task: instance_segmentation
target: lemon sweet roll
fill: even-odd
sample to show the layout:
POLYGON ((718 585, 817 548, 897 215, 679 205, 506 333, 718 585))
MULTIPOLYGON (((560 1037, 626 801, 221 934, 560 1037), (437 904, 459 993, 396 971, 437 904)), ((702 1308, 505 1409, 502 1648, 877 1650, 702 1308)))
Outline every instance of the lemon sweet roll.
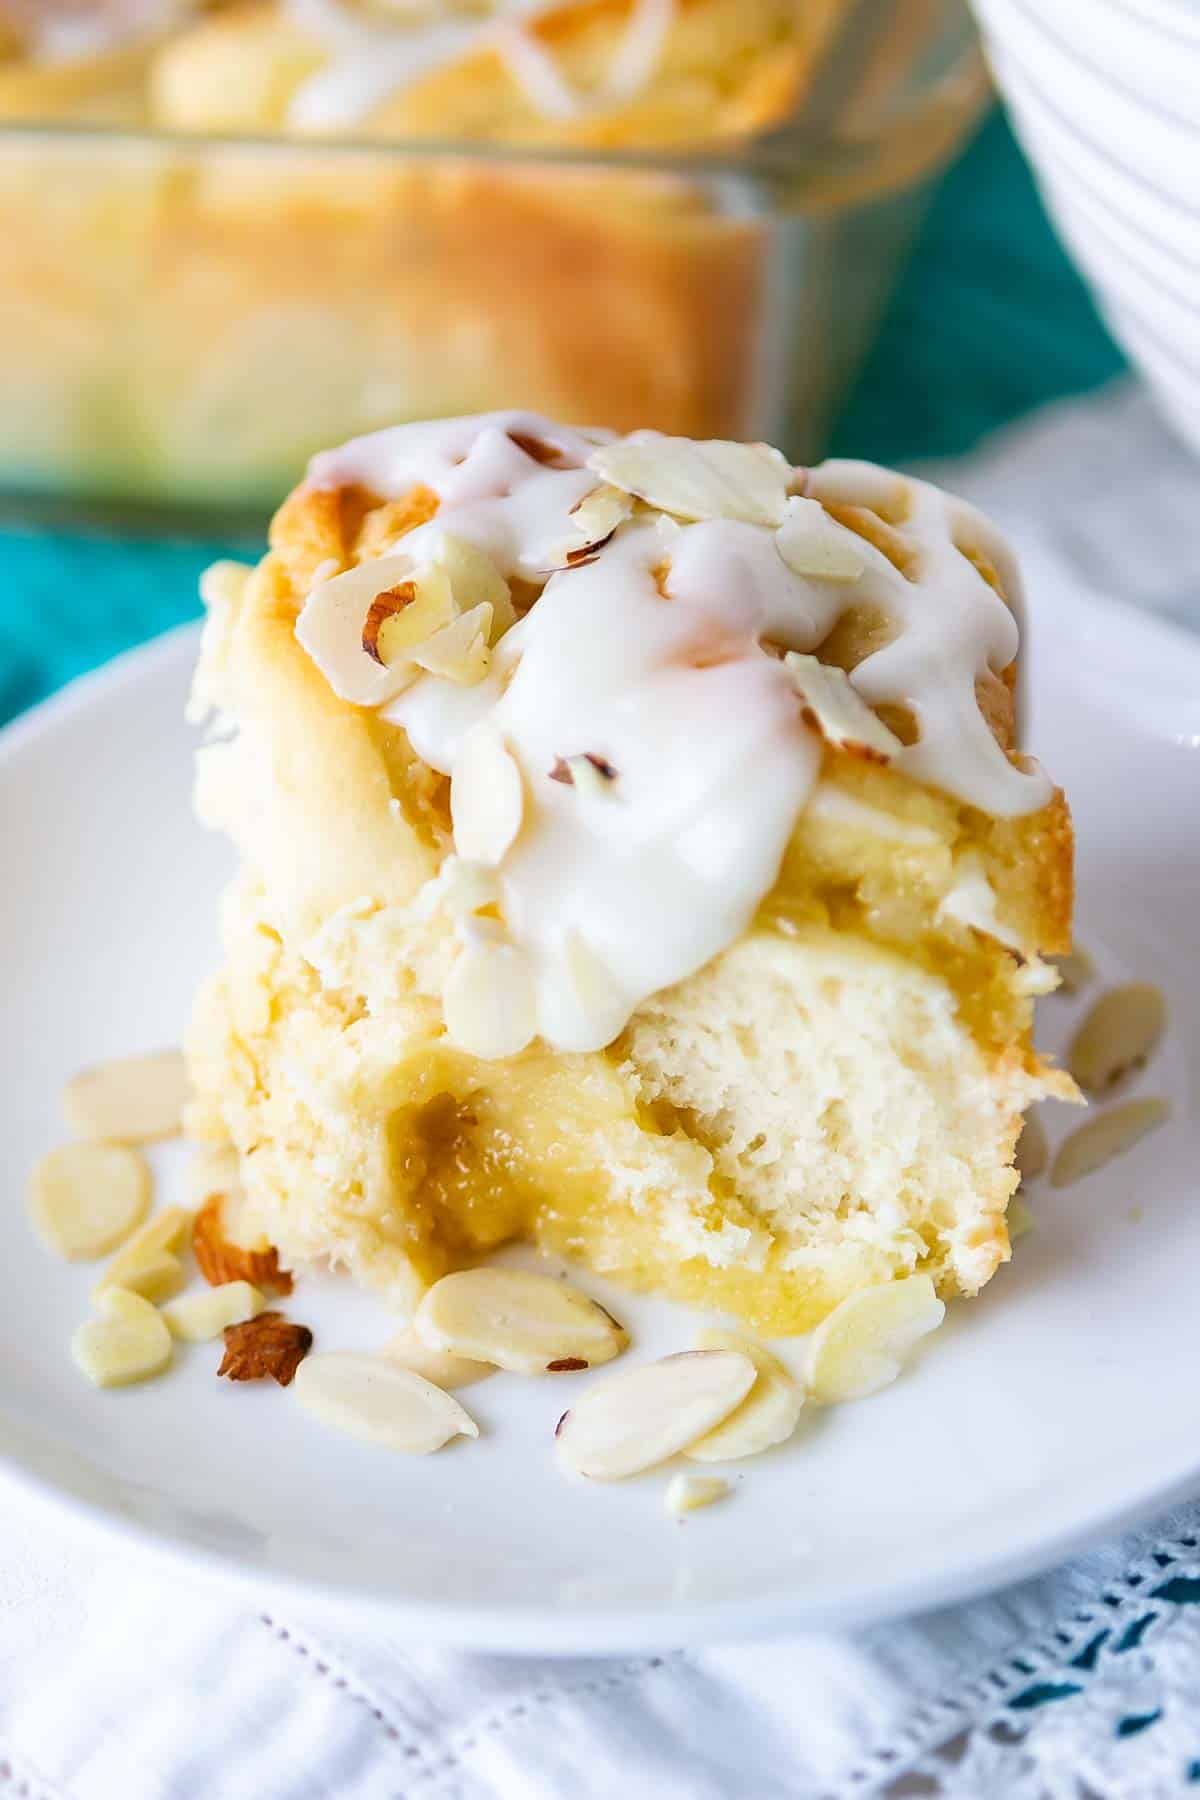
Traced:
POLYGON ((528 1240, 632 1287, 739 1314, 762 1331, 803 1332, 854 1289, 923 1271, 943 1295, 974 1294, 1007 1257, 1014 1146, 1029 1103, 1073 1087, 1032 1048, 1033 1001, 1057 980, 1043 956, 1069 947, 1073 840, 1064 797, 1014 742, 1020 603, 1018 571, 1001 535, 972 508, 925 483, 852 461, 797 470, 769 446, 572 429, 512 412, 397 427, 320 456, 274 520, 271 551, 255 570, 220 564, 205 580, 209 612, 193 710, 214 724, 197 760, 199 815, 235 840, 242 868, 224 903, 225 966, 201 994, 190 1039, 194 1134, 236 1152, 243 1223, 296 1263, 326 1261, 409 1307, 428 1282, 512 1239, 528 1240))

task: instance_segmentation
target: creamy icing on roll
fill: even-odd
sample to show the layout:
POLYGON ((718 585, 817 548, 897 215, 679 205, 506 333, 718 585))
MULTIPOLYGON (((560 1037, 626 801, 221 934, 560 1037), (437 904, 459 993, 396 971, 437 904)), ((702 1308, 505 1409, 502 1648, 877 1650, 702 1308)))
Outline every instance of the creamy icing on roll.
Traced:
POLYGON ((797 818, 816 792, 825 741, 894 769, 998 818, 1033 812, 1050 801, 1052 786, 1036 764, 1011 760, 982 716, 976 690, 1012 665, 1018 646, 1016 618, 982 571, 990 564, 1010 596, 1018 591, 1011 555, 999 535, 975 510, 932 487, 862 463, 832 462, 801 472, 764 444, 698 443, 642 431, 621 440, 516 412, 394 428, 314 459, 310 487, 360 486, 384 500, 426 489, 432 514, 391 553, 313 585, 295 630, 339 696, 403 726, 418 757, 449 778, 456 851, 417 902, 454 916, 461 948, 442 995, 448 1032, 476 1055, 511 1055, 537 1035, 559 1050, 599 1049, 618 1035, 641 1002, 695 972, 744 933, 774 882, 797 818), (879 644, 847 674, 812 655, 850 610, 879 615, 879 644), (882 513, 903 550, 902 566, 828 510, 851 507, 882 513), (904 742, 873 709, 900 708, 916 732, 904 742))
POLYGON ((287 0, 288 15, 328 45, 330 63, 302 83, 289 106, 288 124, 302 130, 335 130, 361 123, 376 106, 430 72, 473 50, 489 46, 502 57, 534 108, 549 120, 578 118, 591 104, 612 105, 637 95, 653 77, 674 13, 675 0, 634 0, 629 24, 615 51, 600 92, 593 101, 573 88, 543 44, 523 26, 557 4, 559 0, 495 0, 490 4, 420 3, 370 7, 339 0, 287 0))

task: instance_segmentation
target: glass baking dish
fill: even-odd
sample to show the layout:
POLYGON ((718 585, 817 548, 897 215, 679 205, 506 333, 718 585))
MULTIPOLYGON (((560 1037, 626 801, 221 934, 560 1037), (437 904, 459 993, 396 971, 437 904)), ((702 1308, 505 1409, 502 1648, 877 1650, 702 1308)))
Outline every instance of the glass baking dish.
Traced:
POLYGON ((12 121, 0 126, 0 484, 9 514, 57 502, 253 520, 279 500, 315 449, 408 418, 517 405, 622 431, 642 424, 691 435, 769 438, 801 460, 818 454, 838 400, 861 358, 933 177, 979 113, 988 87, 961 0, 868 0, 850 8, 798 115, 783 128, 743 144, 681 154, 167 134, 112 124, 12 121))

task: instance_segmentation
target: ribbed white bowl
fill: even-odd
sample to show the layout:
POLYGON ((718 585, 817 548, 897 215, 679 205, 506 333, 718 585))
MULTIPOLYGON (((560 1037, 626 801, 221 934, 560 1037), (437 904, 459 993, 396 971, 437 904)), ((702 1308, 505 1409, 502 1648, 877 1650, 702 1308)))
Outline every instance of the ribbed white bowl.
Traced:
POLYGON ((975 0, 992 65, 1055 222, 1091 284, 1109 325, 1153 385, 1166 411, 1192 443, 1200 448, 1200 0, 975 0))

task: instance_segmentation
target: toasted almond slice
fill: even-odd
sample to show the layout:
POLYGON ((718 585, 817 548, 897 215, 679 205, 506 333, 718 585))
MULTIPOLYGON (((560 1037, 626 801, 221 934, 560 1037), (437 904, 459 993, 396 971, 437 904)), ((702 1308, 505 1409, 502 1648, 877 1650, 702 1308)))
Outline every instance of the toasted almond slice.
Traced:
POLYGON ((448 1036, 457 1046, 481 1058, 492 1059, 518 1054, 534 1036, 537 1024, 532 968, 526 953, 514 946, 498 943, 481 942, 466 945, 448 976, 443 993, 443 1011, 448 1036))
POLYGON ((557 1364, 583 1368, 608 1362, 627 1345, 627 1334, 600 1305, 570 1284, 539 1274, 493 1266, 457 1271, 436 1282, 423 1297, 413 1320, 418 1337, 431 1347, 519 1373, 534 1375, 558 1372, 557 1364))
POLYGON ((479 1437, 478 1427, 459 1402, 418 1374, 385 1358, 349 1352, 327 1352, 309 1356, 298 1368, 293 1385, 298 1401, 322 1422, 357 1439, 408 1454, 421 1455, 435 1452, 455 1436, 479 1437))
POLYGON ((520 831, 524 805, 523 783, 520 768, 493 727, 483 723, 468 733, 454 761, 450 801, 456 852, 461 857, 492 866, 499 863, 520 831))
POLYGON ((172 1336, 190 1342, 213 1341, 229 1327, 243 1323, 259 1315, 267 1305, 264 1295, 247 1281, 237 1280, 187 1295, 164 1307, 162 1315, 172 1336))
POLYGON ((847 1296, 814 1331, 807 1351, 806 1374, 810 1397, 823 1405, 864 1397, 891 1383, 899 1373, 905 1356, 918 1341, 941 1324, 946 1310, 927 1275, 918 1275, 859 1290, 847 1296))
POLYGON ((1074 996, 1090 983, 1096 972, 1095 964, 1089 953, 1081 946, 1076 945, 1069 953, 1048 958, 1060 975, 1060 991, 1069 996, 1074 996))
POLYGON ((586 495, 571 512, 569 533, 548 543, 539 558, 549 572, 571 567, 592 559, 611 538, 622 523, 632 516, 635 504, 631 496, 611 486, 602 484, 586 495))
MULTIPOLYGON (((179 1293, 185 1282, 184 1266, 178 1257, 166 1251, 148 1251, 140 1259, 127 1261, 124 1265, 120 1282, 106 1284, 110 1288, 116 1286, 142 1297, 157 1306, 179 1293)), ((107 1287, 102 1283, 92 1294, 96 1302, 107 1287)))
POLYGON ((722 1462, 753 1456, 788 1439, 794 1431, 806 1396, 782 1363, 764 1347, 732 1332, 708 1329, 697 1334, 698 1349, 735 1351, 749 1358, 757 1371, 756 1381, 741 1405, 710 1433, 686 1447, 684 1454, 691 1460, 703 1462, 722 1462))
POLYGON ((698 441, 642 430, 597 449, 589 458, 588 466, 611 485, 666 513, 693 520, 729 518, 778 527, 784 517, 791 467, 780 453, 768 445, 720 440, 698 441))
MULTIPOLYGON (((189 1241, 193 1215, 184 1207, 172 1206, 164 1209, 149 1219, 123 1246, 98 1279, 93 1290, 94 1295, 108 1286, 132 1286, 126 1276, 152 1262, 165 1252, 178 1262, 178 1254, 189 1241)), ((145 1292, 139 1288, 134 1291, 145 1292)))
POLYGON ((438 1387, 447 1391, 470 1385, 495 1374, 497 1370, 494 1364, 457 1355, 428 1345, 410 1324, 392 1336, 383 1347, 381 1354, 418 1374, 438 1387))
POLYGON ((515 623, 516 615, 512 604, 509 586, 490 556, 471 542, 446 532, 441 535, 436 559, 450 581, 456 607, 459 612, 468 613, 486 604, 491 610, 489 617, 489 641, 494 644, 515 623))
POLYGON ((172 1352, 171 1335, 159 1311, 144 1298, 120 1288, 107 1289, 98 1302, 102 1316, 85 1321, 75 1332, 70 1346, 74 1362, 94 1385, 102 1387, 125 1385, 155 1376, 168 1366, 172 1352))
POLYGON ((671 1478, 664 1495, 665 1510, 673 1516, 680 1517, 725 1498, 731 1491, 729 1483, 722 1478, 699 1476, 680 1471, 671 1478))
POLYGON ((549 773, 549 779, 560 784, 573 787, 578 793, 589 798, 607 800, 614 797, 618 775, 616 768, 603 756, 593 751, 564 757, 559 755, 549 773))
POLYGON ((1082 1089, 1094 1095, 1110 1092, 1128 1073, 1143 1068, 1162 1037, 1166 1021, 1166 1003, 1160 988, 1150 983, 1130 983, 1109 990, 1095 1002, 1073 1039, 1066 1059, 1067 1067, 1082 1089))
POLYGON ((151 1194, 151 1172, 138 1151, 118 1145, 94 1143, 63 1144, 39 1160, 32 1173, 29 1192, 29 1206, 32 1222, 46 1247, 69 1260, 91 1260, 112 1251, 139 1225, 149 1209, 151 1194))
POLYGON ((1066 1187, 1099 1169, 1128 1150, 1170 1117, 1170 1105, 1165 1099, 1148 1097, 1128 1101, 1105 1110, 1074 1130, 1060 1145, 1051 1167, 1050 1182, 1054 1188, 1066 1187))
POLYGON ((757 1379, 754 1363, 739 1351, 686 1351, 612 1376, 593 1387, 559 1421, 555 1434, 560 1461, 572 1472, 595 1480, 616 1480, 626 1478, 665 1461, 714 1428, 740 1404, 757 1379))
POLYGON ((817 500, 798 497, 788 499, 784 517, 775 538, 780 557, 795 573, 832 581, 849 582, 857 580, 866 568, 862 539, 830 516, 817 500))
POLYGON ((802 703, 801 708, 803 718, 830 746, 870 761, 887 764, 902 748, 901 742, 877 717, 855 689, 849 676, 839 668, 822 664, 816 657, 793 652, 785 654, 784 663, 802 703))
POLYGON ((410 652, 412 662, 428 672, 463 686, 476 685, 487 674, 491 659, 489 644, 493 610, 489 603, 483 603, 450 622, 410 652))
POLYGON ((938 917, 949 917, 977 932, 990 937, 1020 955, 1025 955, 1022 941, 1015 931, 998 919, 996 895, 989 879, 983 859, 978 852, 973 850, 962 853, 954 863, 952 885, 939 903, 938 917))
POLYGON ((172 1050, 114 1061, 82 1071, 69 1081, 63 1093, 63 1110, 69 1129, 81 1138, 136 1144, 176 1136, 181 1130, 183 1110, 191 1094, 184 1059, 180 1052, 172 1050))
POLYGON ((1049 1158, 1048 1142, 1043 1124, 1036 1114, 1030 1113, 1026 1118, 1016 1146, 1014 1161, 1023 1183, 1035 1178, 1045 1171, 1049 1158))

